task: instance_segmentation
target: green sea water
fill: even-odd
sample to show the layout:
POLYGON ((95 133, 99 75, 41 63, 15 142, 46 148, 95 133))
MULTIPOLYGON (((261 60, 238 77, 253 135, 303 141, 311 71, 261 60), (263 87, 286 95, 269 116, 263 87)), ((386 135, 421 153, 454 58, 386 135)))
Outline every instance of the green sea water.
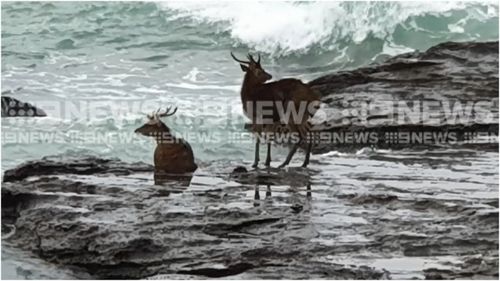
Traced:
MULTIPOLYGON (((2 168, 6 169, 24 161, 54 154, 71 155, 98 155, 104 157, 118 157, 126 161, 140 160, 151 163, 154 144, 151 140, 133 135, 133 130, 145 122, 145 113, 171 105, 179 107, 179 113, 165 121, 176 132, 188 139, 200 163, 216 160, 248 161, 252 159, 253 145, 249 143, 236 143, 231 139, 242 134, 246 119, 242 113, 239 94, 243 73, 229 55, 230 50, 242 58, 248 52, 261 53, 264 68, 276 78, 295 77, 307 80, 332 72, 376 63, 396 54, 416 50, 423 50, 444 41, 477 41, 498 40, 498 5, 493 2, 434 2, 125 2, 2 2, 2 91, 12 91, 11 96, 38 104, 47 111, 50 117, 38 119, 11 118, 2 120, 2 168)), ((281 157, 286 151, 277 147, 276 153, 281 157)))
MULTIPOLYGON (((190 142, 200 169, 191 190, 217 189, 235 185, 216 174, 237 165, 249 165, 253 159, 254 144, 242 127, 247 121, 242 112, 239 91, 243 75, 239 67, 229 56, 230 51, 243 58, 248 52, 262 54, 262 65, 274 78, 297 77, 307 81, 332 72, 378 63, 393 55, 428 48, 445 41, 483 41, 498 40, 498 4, 491 2, 208 2, 1 2, 2 62, 1 88, 4 94, 39 105, 49 116, 44 118, 2 118, 2 171, 21 163, 50 155, 116 157, 128 162, 135 161, 153 162, 154 141, 134 134, 134 130, 146 121, 146 115, 160 107, 177 106, 179 112, 163 121, 190 142)), ((364 240, 363 233, 351 228, 352 222, 375 217, 367 223, 379 227, 376 223, 390 215, 408 221, 418 221, 441 232, 442 213, 392 208, 376 213, 362 205, 356 206, 348 199, 354 194, 390 194, 404 202, 428 202, 430 196, 439 200, 463 200, 464 206, 483 205, 481 200, 498 199, 498 153, 478 151, 378 151, 372 159, 365 149, 356 154, 331 151, 325 155, 312 155, 313 209, 312 220, 320 235, 318 241, 354 244, 353 253, 364 240), (322 227, 333 222, 338 232, 322 227)), ((35 254, 11 246, 3 233, 2 250, 2 278, 85 278, 58 264, 48 263, 35 254)), ((407 279, 420 275, 423 265, 432 266, 439 259, 432 255, 428 257, 408 257, 401 259, 407 272, 398 268, 402 265, 390 259, 382 266, 397 273, 391 277, 407 279)), ((287 198, 297 195, 287 186, 272 186, 277 205, 286 205, 287 198)), ((273 167, 285 158, 287 149, 276 147, 273 151, 273 167)), ((118 185, 139 189, 134 179, 120 180, 118 185)), ((240 198, 231 205, 246 208, 245 198, 240 198)), ((402 253, 379 253, 385 259, 402 253)), ((362 256, 374 266, 369 255, 364 250, 362 256)), ((341 264, 350 257, 336 256, 341 264)), ((458 258, 444 264, 457 266, 458 258)), ((248 200, 253 199, 253 190, 248 189, 248 200)), ((299 165, 303 157, 296 157, 299 165)), ((350 260, 357 265, 364 263, 350 260)))

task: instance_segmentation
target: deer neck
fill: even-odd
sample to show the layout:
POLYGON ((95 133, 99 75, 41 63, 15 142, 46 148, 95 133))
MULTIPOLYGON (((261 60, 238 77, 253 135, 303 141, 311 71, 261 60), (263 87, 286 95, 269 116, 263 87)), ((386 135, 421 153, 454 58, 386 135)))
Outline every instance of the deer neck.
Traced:
POLYGON ((253 91, 255 87, 261 84, 253 76, 247 73, 248 74, 245 74, 241 90, 241 98, 243 102, 245 102, 251 99, 253 91))
POLYGON ((175 138, 171 133, 169 129, 165 126, 162 126, 157 132, 156 136, 154 136, 156 141, 158 145, 163 144, 168 144, 175 140, 175 138))
POLYGON ((157 145, 166 145, 170 144, 175 143, 176 138, 169 132, 162 132, 162 133, 155 137, 155 139, 157 143, 157 145))

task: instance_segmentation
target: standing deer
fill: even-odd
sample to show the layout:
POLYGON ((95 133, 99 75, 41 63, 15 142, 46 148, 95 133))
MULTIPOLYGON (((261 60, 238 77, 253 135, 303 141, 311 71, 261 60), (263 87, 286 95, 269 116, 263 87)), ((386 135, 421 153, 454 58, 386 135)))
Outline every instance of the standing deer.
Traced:
MULTIPOLYGON (((243 105, 243 110, 246 116, 252 120, 252 129, 255 133, 259 134, 265 131, 273 130, 283 125, 291 132, 299 133, 300 139, 290 150, 285 160, 279 167, 281 168, 289 164, 293 156, 296 152, 301 142, 307 141, 309 134, 310 126, 308 121, 316 112, 320 103, 320 96, 300 80, 291 78, 265 83, 273 77, 263 69, 260 63, 260 54, 257 61, 249 54, 247 62, 236 58, 231 52, 232 58, 239 63, 242 70, 245 73, 240 94, 243 105), (263 110, 259 110, 259 103, 272 103, 271 114, 266 115, 263 110), (292 118, 284 112, 288 110, 293 110, 299 113, 297 118, 292 118)), ((309 141, 307 146, 306 155, 302 167, 306 167, 309 163, 310 154, 312 146, 312 141, 309 141)), ((255 151, 255 159, 252 167, 257 167, 259 160, 259 147, 260 141, 257 137, 255 151)), ((266 160, 265 165, 269 167, 271 160, 271 143, 268 143, 266 160)))
POLYGON ((135 130, 135 133, 139 133, 146 136, 155 137, 157 144, 157 146, 154 152, 154 157, 155 175, 158 173, 177 174, 181 174, 194 172, 197 168, 197 166, 194 161, 194 156, 191 147, 188 142, 187 142, 181 138, 177 138, 171 134, 170 130, 160 119, 160 118, 174 115, 178 109, 176 107, 171 113, 171 106, 163 113, 159 113, 159 110, 151 115, 147 115, 149 120, 147 123, 135 130))

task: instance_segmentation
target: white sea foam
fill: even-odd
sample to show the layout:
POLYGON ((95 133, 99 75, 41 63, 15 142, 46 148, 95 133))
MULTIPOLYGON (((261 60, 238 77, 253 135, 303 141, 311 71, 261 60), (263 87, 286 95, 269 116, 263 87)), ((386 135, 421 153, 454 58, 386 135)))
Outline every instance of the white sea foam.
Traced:
POLYGON ((176 12, 167 19, 174 20, 181 18, 188 18, 201 23, 216 24, 219 32, 229 32, 232 38, 239 44, 243 44, 262 52, 285 54, 291 52, 306 51, 317 44, 327 49, 333 48, 333 43, 342 40, 351 40, 355 43, 360 43, 370 34, 381 39, 385 39, 392 34, 397 26, 414 16, 424 16, 428 14, 442 14, 467 8, 468 16, 478 20, 484 20, 498 15, 498 6, 491 1, 487 6, 479 3, 443 2, 391 2, 381 3, 359 2, 354 3, 346 2, 310 2, 306 3, 284 2, 199 2, 188 1, 183 2, 171 1, 158 4, 160 8, 176 12))
POLYGON ((241 86, 237 85, 229 85, 225 86, 213 85, 198 85, 189 83, 185 83, 181 82, 182 83, 164 83, 164 85, 168 87, 184 89, 197 90, 226 90, 230 91, 235 92, 239 90, 241 86))

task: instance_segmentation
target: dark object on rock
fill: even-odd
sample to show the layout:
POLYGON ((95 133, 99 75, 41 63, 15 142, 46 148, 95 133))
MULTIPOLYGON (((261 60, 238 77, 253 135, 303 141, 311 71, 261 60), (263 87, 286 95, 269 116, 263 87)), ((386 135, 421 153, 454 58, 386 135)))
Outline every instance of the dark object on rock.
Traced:
POLYGON ((232 173, 233 174, 247 173, 248 171, 245 167, 241 166, 239 166, 235 168, 232 173))
MULTIPOLYGON (((7 96, 2 96, 1 99, 2 106, 1 113, 1 117, 43 117, 48 116, 43 110, 32 105, 28 103, 23 102, 11 97, 7 96)), ((5 93, 5 92, 1 94, 3 95, 5 93)))
POLYGON ((298 204, 295 204, 291 206, 292 211, 295 213, 299 213, 303 210, 303 206, 298 204))
POLYGON ((232 265, 227 268, 202 268, 191 270, 183 270, 178 272, 178 274, 182 274, 195 275, 207 277, 212 278, 216 278, 236 275, 246 271, 255 267, 254 265, 247 263, 239 263, 232 265))
POLYGON ((19 181, 31 176, 42 176, 62 174, 94 175, 99 174, 103 174, 126 175, 137 172, 153 172, 153 166, 143 163, 125 163, 117 159, 103 159, 94 157, 72 158, 67 158, 63 159, 59 157, 53 156, 51 157, 45 157, 40 160, 29 161, 13 169, 8 170, 4 173, 3 182, 19 181))

